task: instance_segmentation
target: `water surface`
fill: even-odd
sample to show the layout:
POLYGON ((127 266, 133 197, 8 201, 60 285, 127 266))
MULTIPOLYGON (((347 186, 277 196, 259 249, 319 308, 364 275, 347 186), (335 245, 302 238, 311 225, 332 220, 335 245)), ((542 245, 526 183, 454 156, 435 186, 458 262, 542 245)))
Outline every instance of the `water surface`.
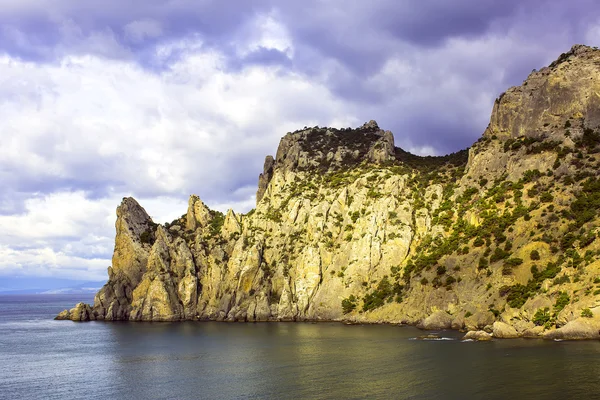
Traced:
POLYGON ((11 399, 290 399, 303 398, 326 399, 455 399, 587 399, 600 398, 600 341, 554 342, 535 340, 500 340, 482 343, 460 341, 461 334, 453 331, 436 332, 447 340, 414 340, 425 333, 412 327, 346 325, 335 323, 247 323, 188 322, 174 323, 118 323, 53 321, 54 315, 80 301, 93 301, 80 295, 30 295, 26 296, 0 296, 0 399, 11 399))

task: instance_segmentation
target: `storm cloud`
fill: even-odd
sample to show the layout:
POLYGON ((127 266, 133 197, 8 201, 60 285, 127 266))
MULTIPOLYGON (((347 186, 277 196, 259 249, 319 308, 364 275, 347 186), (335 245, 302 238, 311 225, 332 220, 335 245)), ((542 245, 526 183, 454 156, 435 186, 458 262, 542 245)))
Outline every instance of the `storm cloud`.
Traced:
POLYGON ((372 119, 393 132, 398 146, 418 154, 444 154, 465 148, 478 139, 487 125, 494 99, 510 86, 520 84, 534 68, 543 67, 578 42, 594 46, 600 42, 600 15, 593 0, 558 1, 542 0, 496 2, 491 0, 347 1, 308 0, 303 2, 154 0, 79 2, 63 0, 0 1, 0 185, 0 275, 40 275, 102 279, 110 262, 115 208, 123 196, 135 195, 157 221, 166 222, 185 212, 187 195, 195 192, 213 208, 246 211, 253 207, 257 178, 266 154, 274 154, 281 135, 305 126, 356 126, 372 119))

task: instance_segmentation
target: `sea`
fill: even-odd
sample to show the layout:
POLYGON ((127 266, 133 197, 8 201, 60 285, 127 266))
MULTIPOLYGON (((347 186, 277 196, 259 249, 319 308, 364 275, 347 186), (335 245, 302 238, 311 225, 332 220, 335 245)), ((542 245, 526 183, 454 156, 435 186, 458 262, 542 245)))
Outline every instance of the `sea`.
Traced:
POLYGON ((600 341, 494 340, 490 342, 461 341, 462 334, 454 331, 424 332, 412 327, 385 325, 345 325, 341 323, 244 323, 198 322, 156 323, 53 321, 56 314, 80 301, 92 302, 92 297, 85 295, 0 295, 0 399, 371 399, 600 399, 600 341))

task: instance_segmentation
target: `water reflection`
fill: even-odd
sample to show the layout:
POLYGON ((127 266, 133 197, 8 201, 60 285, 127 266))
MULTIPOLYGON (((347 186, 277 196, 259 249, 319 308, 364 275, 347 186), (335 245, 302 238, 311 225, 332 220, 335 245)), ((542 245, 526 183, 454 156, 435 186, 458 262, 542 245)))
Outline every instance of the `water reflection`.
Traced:
POLYGON ((157 398, 171 394, 174 386, 180 396, 211 398, 414 398, 440 399, 462 397, 467 393, 475 397, 498 398, 516 397, 541 398, 559 393, 581 394, 593 389, 581 382, 583 376, 598 373, 598 368, 587 359, 595 357, 600 353, 599 343, 564 343, 518 340, 483 343, 466 343, 459 341, 414 341, 408 340, 422 333, 414 329, 385 326, 348 326, 324 323, 318 324, 270 323, 255 324, 191 323, 106 324, 116 339, 112 353, 119 368, 115 376, 123 388, 133 384, 139 389, 129 394, 137 398, 157 398))
MULTIPOLYGON (((3 303, 0 298, 0 393, 0 398, 62 398, 195 399, 290 399, 303 398, 326 399, 378 398, 443 399, 454 398, 517 399, 592 398, 598 393, 600 342, 551 342, 535 340, 497 340, 485 343, 463 342, 459 340, 437 341, 410 340, 424 333, 415 329, 390 326, 348 326, 332 323, 262 323, 252 324, 200 322, 170 323, 74 323, 50 320, 56 309, 66 308, 61 302, 53 308, 32 303, 3 303)), ((458 340, 461 334, 454 332, 438 332, 444 336, 458 340)))

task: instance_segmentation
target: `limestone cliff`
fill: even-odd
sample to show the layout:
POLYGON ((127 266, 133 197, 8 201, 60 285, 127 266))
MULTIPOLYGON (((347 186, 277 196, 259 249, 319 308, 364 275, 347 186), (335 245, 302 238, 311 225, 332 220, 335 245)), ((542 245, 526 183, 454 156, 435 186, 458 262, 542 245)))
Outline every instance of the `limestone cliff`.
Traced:
MULTIPOLYGON (((209 209, 197 196, 191 196, 187 213, 170 224, 156 225, 134 199, 126 198, 117 210, 115 250, 108 282, 96 296, 93 307, 82 304, 58 316, 63 319, 167 321, 188 319, 240 321, 292 320, 345 320, 357 322, 409 323, 428 328, 484 329, 495 337, 544 336, 549 338, 600 337, 600 242, 597 238, 600 207, 600 51, 584 46, 575 46, 548 67, 532 73, 522 85, 508 90, 496 100, 488 129, 470 149, 442 157, 417 157, 394 146, 394 136, 371 121, 356 129, 307 128, 283 136, 275 157, 268 156, 259 179, 256 209, 244 215, 230 211, 225 215, 209 209)), ((489 338, 486 333, 473 333, 472 337, 489 338)))

